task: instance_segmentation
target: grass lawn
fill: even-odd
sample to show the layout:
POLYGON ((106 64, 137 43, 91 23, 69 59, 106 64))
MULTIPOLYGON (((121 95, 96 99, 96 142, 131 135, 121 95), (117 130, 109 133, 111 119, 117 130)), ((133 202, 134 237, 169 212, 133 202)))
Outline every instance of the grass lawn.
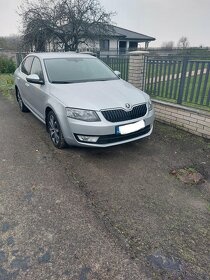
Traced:
POLYGON ((11 74, 0 74, 0 93, 4 94, 3 95, 8 97, 11 96, 11 91, 14 90, 14 76, 11 74))

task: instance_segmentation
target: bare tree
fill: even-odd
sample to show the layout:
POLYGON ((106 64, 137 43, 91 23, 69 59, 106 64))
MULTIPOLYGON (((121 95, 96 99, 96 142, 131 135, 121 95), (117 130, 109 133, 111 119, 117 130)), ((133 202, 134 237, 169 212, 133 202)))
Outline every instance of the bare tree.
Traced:
POLYGON ((74 51, 78 49, 79 44, 84 43, 85 45, 88 41, 92 41, 99 37, 113 32, 111 25, 111 18, 114 13, 107 13, 101 6, 98 0, 40 0, 36 2, 29 0, 24 0, 19 13, 22 17, 23 33, 24 43, 29 46, 33 47, 34 50, 39 51, 45 51, 47 43, 52 44, 52 42, 62 45, 65 51, 73 50, 74 51))
POLYGON ((187 37, 184 36, 180 38, 177 45, 179 48, 183 48, 184 49, 188 48, 190 44, 189 45, 189 41, 187 37))
POLYGON ((174 45, 174 42, 173 41, 169 41, 167 42, 163 42, 162 44, 162 48, 169 50, 173 49, 174 45))

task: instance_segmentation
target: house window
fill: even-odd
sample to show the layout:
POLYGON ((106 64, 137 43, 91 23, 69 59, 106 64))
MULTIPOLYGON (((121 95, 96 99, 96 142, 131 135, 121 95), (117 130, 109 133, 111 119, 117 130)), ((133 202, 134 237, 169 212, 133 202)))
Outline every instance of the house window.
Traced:
POLYGON ((100 50, 105 51, 109 51, 109 49, 110 41, 108 40, 100 40, 100 50))
POLYGON ((136 50, 138 47, 138 42, 132 41, 130 41, 129 44, 129 49, 132 50, 136 50))

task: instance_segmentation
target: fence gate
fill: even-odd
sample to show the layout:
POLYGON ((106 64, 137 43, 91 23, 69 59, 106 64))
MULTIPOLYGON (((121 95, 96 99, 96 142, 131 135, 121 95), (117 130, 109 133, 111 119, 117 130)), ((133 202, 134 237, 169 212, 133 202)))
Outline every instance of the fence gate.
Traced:
POLYGON ((157 58, 147 57, 147 67, 146 72, 145 91, 153 97, 161 100, 166 101, 172 102, 189 106, 201 108, 209 110, 210 102, 210 60, 200 59, 190 59, 189 57, 179 58, 181 57, 171 58, 159 57, 157 58))

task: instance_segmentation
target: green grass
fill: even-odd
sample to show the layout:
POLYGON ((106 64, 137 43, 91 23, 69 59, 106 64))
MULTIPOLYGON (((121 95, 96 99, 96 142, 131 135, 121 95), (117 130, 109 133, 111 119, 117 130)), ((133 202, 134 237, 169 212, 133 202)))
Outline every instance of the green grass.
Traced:
POLYGON ((11 97, 11 91, 14 90, 14 76, 11 74, 0 74, 0 93, 7 97, 11 97))
POLYGON ((189 49, 181 50, 181 48, 178 52, 179 55, 189 55, 197 58, 200 57, 207 57, 205 58, 210 59, 210 53, 208 48, 187 48, 189 49))

